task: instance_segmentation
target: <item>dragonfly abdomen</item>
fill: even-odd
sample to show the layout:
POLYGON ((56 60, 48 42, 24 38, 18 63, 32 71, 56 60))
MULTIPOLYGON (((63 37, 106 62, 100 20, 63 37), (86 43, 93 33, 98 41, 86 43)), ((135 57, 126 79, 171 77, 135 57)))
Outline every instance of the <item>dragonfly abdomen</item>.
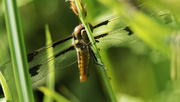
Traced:
POLYGON ((77 51, 78 61, 78 65, 80 73, 80 80, 81 82, 85 82, 88 76, 89 72, 89 64, 90 56, 87 49, 85 48, 81 49, 83 50, 79 50, 77 51))

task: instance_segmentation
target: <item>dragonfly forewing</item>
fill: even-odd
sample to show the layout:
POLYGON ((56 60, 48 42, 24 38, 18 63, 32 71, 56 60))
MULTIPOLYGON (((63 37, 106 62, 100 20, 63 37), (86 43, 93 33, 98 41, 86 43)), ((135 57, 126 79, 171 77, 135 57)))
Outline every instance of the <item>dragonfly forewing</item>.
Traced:
POLYGON ((93 33, 95 39, 96 39, 100 42, 97 45, 99 49, 100 47, 100 51, 103 50, 107 49, 114 46, 119 46, 125 44, 129 42, 137 39, 133 33, 130 28, 127 24, 122 18, 121 16, 117 15, 110 17, 107 19, 106 19, 100 23, 94 25, 93 28, 96 28, 98 25, 98 28, 93 30, 95 31, 93 33))
POLYGON ((95 40, 97 37, 99 41, 99 43, 97 43, 98 48, 100 48, 100 52, 102 50, 105 50, 111 47, 120 46, 128 43, 129 42, 136 40, 137 38, 134 34, 130 34, 130 31, 128 31, 121 29, 116 29, 116 30, 105 33, 95 36, 95 40), (102 36, 103 35, 105 36, 102 36))
MULTIPOLYGON (((64 40, 57 41, 53 43, 39 49, 29 54, 36 53, 31 59, 31 60, 28 61, 29 71, 31 78, 32 83, 33 83, 39 80, 45 76, 49 73, 51 72, 51 65, 47 64, 54 61, 55 62, 50 64, 54 64, 55 68, 58 69, 62 69, 67 67, 71 65, 77 61, 77 56, 73 46, 72 45, 72 41, 71 41, 72 36, 69 37, 65 39, 67 40, 62 39, 64 40), (47 49, 50 49, 48 48, 53 48, 53 53, 47 53, 47 49), (47 54, 51 56, 49 56, 47 58, 47 54)), ((4 76, 6 77, 6 80, 9 80, 14 77, 10 75, 13 75, 12 64, 11 60, 10 62, 9 60, 8 62, 4 64, 0 67, 0 71, 2 71, 4 76)))

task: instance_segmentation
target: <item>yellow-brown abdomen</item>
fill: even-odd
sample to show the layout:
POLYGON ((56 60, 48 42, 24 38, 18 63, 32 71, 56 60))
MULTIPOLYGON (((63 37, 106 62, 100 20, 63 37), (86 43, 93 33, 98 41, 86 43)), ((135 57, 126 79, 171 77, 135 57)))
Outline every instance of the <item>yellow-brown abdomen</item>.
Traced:
POLYGON ((89 62, 90 56, 87 49, 81 49, 83 50, 78 50, 77 54, 78 58, 78 63, 80 74, 80 80, 81 82, 85 82, 88 76, 89 72, 89 62))

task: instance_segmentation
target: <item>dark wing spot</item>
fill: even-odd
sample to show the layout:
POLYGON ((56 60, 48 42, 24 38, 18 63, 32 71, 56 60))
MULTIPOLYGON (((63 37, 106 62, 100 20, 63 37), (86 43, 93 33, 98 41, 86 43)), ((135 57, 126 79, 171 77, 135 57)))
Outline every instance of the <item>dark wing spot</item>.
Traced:
POLYGON ((133 33, 131 29, 127 26, 128 27, 126 27, 122 30, 126 30, 128 33, 129 31, 128 35, 132 35, 133 33))
POLYGON ((96 39, 102 38, 108 35, 108 33, 103 33, 105 34, 100 34, 100 35, 93 37, 96 39))
POLYGON ((93 29, 97 28, 103 25, 107 25, 109 22, 109 20, 106 20, 106 21, 99 23, 93 26, 93 29))
POLYGON ((39 69, 41 65, 42 67, 42 64, 39 64, 29 69, 29 74, 30 72, 31 77, 37 75, 39 73, 37 72, 39 69))
POLYGON ((28 62, 30 62, 34 59, 34 55, 35 57, 38 53, 39 52, 35 52, 28 54, 27 57, 28 62))
POLYGON ((95 43, 99 43, 99 40, 95 39, 95 43))
MULTIPOLYGON (((42 65, 51 61, 52 60, 47 60, 49 61, 46 61, 41 64, 39 64, 29 69, 29 72, 31 76, 32 78, 32 76, 36 76, 39 72, 38 71, 42 65)), ((72 46, 67 49, 55 55, 55 58, 67 52, 67 51, 74 50, 74 46, 72 46)), ((31 55, 30 53, 29 55, 31 55)))
MULTIPOLYGON (((28 54, 27 57, 28 62, 30 62, 34 59, 34 55, 35 57, 38 53, 39 52, 46 49, 44 49, 44 48, 40 50, 38 50, 36 51, 28 54)), ((70 36, 68 37, 63 39, 55 42, 51 45, 46 48, 47 49, 51 47, 53 47, 53 48, 57 45, 66 41, 72 38, 74 36, 70 36)))

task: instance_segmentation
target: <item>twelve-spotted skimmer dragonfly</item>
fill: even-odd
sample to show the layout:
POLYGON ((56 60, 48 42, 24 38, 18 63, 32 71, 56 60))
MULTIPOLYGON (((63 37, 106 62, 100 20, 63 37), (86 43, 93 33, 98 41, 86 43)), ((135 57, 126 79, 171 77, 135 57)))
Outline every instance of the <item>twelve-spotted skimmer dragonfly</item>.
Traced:
MULTIPOLYGON (((88 75, 89 57, 90 59, 89 52, 85 49, 89 48, 90 50, 90 46, 85 44, 89 42, 87 38, 85 43, 82 39, 81 33, 84 28, 82 24, 75 28, 75 30, 72 35, 63 39, 54 42, 37 50, 27 55, 28 63, 29 67, 29 71, 31 78, 32 82, 35 82, 47 75, 48 71, 50 70, 48 67, 50 62, 54 61, 55 68, 63 68, 68 66, 76 62, 77 62, 77 58, 75 49, 75 47, 78 52, 80 48, 81 50, 85 51, 85 53, 81 51, 81 52, 78 53, 78 59, 85 59, 85 62, 79 61, 79 67, 83 66, 86 68, 80 68, 80 78, 81 82, 85 81, 88 75), (48 48, 53 48, 53 53, 48 54, 49 57, 47 59, 47 49, 50 49, 48 48)), ((93 30, 94 34, 94 38, 100 42, 96 44, 98 45, 97 46, 102 50, 106 49, 112 46, 113 46, 127 42, 134 40, 135 38, 131 31, 130 30, 119 16, 114 16, 94 25, 91 25, 91 29, 93 30), (102 30, 102 29, 106 29, 107 30, 102 30)), ((0 67, 0 70, 6 69, 6 65, 11 64, 11 61, 10 61, 0 67)), ((85 35, 86 37, 86 33, 84 31, 85 35)))
MULTIPOLYGON (((87 50, 91 50, 90 45, 86 45, 89 41, 90 40, 86 39, 88 41, 85 41, 81 34, 84 33, 82 34, 86 33, 81 31, 85 31, 83 25, 80 25, 75 28, 75 32, 70 36, 52 43, 33 52, 29 54, 28 53, 27 59, 28 57, 29 72, 31 76, 32 83, 37 81, 47 75, 51 69, 47 67, 51 66, 49 65, 53 60, 55 67, 55 68, 60 69, 60 68, 64 68, 76 62, 77 62, 77 56, 75 55, 78 55, 78 59, 85 59, 83 62, 79 61, 80 77, 80 81, 83 82, 85 81, 88 75, 88 68, 90 55, 88 55, 92 52, 87 50), (50 49, 48 48, 53 48, 53 53, 48 53, 48 58, 47 55, 47 49, 50 49), (84 69, 80 68, 84 65, 84 69), (78 50, 82 50, 79 52, 77 53, 78 50), (81 51, 83 50, 85 51, 83 52, 81 51), (75 50, 76 47, 76 51, 75 50)), ((132 32, 123 20, 117 15, 112 17, 111 17, 96 24, 91 26, 91 28, 93 31, 94 38, 100 42, 98 44, 97 42, 98 49, 99 47, 101 51, 108 48, 114 46, 129 42, 135 39, 137 39, 136 38, 132 32)), ((0 68, 1 71, 5 70, 7 65, 11 64, 11 61, 6 62, 8 63, 3 64, 0 68)))

